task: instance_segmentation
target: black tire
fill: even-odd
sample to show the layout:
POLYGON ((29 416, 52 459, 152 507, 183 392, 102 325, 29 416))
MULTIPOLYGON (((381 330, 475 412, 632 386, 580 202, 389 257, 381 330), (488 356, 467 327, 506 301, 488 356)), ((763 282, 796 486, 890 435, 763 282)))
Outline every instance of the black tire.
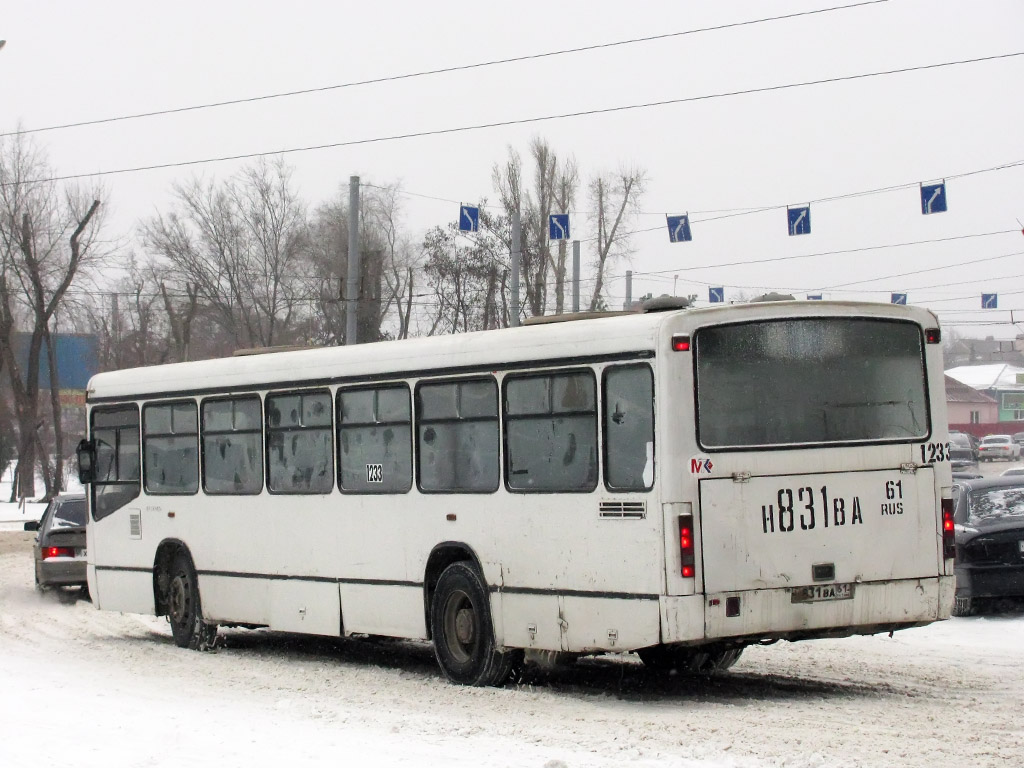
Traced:
POLYGON ((742 653, 743 648, 657 646, 636 651, 646 666, 659 671, 673 671, 677 673, 696 675, 701 674, 710 674, 726 670, 733 666, 742 653))
POLYGON ((173 558, 169 575, 167 599, 168 616, 175 644, 180 647, 195 650, 212 650, 216 645, 217 625, 207 623, 203 619, 197 576, 190 557, 185 552, 178 552, 173 558))
POLYGON ((952 610, 952 615, 958 617, 964 617, 972 615, 975 609, 971 598, 956 596, 954 600, 954 604, 952 610))
POLYGON ((464 561, 451 564, 443 571, 437 583, 430 606, 430 622, 435 655, 443 673, 453 683, 476 686, 500 686, 507 682, 522 658, 522 651, 500 649, 496 646, 490 612, 489 596, 482 579, 474 567, 464 561))

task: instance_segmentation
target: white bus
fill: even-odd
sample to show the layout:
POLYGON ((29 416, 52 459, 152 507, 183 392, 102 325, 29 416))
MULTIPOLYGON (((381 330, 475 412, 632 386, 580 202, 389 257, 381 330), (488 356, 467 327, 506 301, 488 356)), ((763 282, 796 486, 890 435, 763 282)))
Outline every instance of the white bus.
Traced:
POLYGON ((586 319, 442 337, 245 356, 102 373, 91 379, 88 392, 89 436, 78 449, 83 480, 89 484, 88 575, 92 599, 99 609, 167 615, 178 646, 211 648, 220 624, 332 636, 369 635, 432 640, 441 670, 456 684, 501 685, 526 651, 581 654, 636 651, 646 665, 695 671, 725 669, 749 644, 886 632, 948 618, 953 602, 953 526, 940 334, 935 316, 922 308, 862 303, 778 301, 586 319))

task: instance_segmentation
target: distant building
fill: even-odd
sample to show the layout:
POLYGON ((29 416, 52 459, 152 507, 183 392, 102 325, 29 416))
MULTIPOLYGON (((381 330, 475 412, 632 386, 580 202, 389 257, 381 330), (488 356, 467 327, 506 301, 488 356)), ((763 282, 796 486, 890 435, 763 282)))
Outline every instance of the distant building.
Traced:
POLYGON ((943 351, 946 365, 963 367, 994 363, 1007 363, 1018 366, 1024 366, 1024 336, 1011 340, 998 340, 993 337, 983 339, 963 338, 953 338, 947 341, 943 351))
POLYGON ((947 375, 945 379, 945 388, 947 404, 948 420, 950 424, 991 424, 999 421, 999 408, 998 403, 994 398, 979 391, 947 375))
MULTIPOLYGON (((968 430, 977 434, 1000 433, 1011 433, 1024 430, 1024 368, 1006 363, 995 363, 983 365, 960 366, 946 371, 947 389, 948 418, 950 425, 981 424, 986 426, 968 430), (967 407, 963 408, 955 401, 950 399, 949 378, 992 399, 996 409, 995 418, 986 419, 988 412, 983 409, 979 400, 977 408, 967 407), (977 409, 979 421, 971 421, 970 414, 977 409), (966 410, 968 418, 962 419, 966 410)), ((969 396, 959 391, 958 397, 969 396)))

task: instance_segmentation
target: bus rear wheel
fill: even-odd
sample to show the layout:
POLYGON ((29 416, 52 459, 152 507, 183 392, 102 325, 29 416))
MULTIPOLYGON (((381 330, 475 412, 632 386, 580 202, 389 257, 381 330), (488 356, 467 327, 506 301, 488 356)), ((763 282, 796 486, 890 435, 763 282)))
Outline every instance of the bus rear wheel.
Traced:
POLYGON ((481 577, 471 565, 465 562, 457 562, 450 565, 442 572, 435 589, 430 608, 430 623, 436 659, 447 679, 457 684, 479 686, 500 686, 507 682, 521 656, 521 652, 500 649, 496 646, 490 614, 488 593, 481 577))
POLYGON ((726 670, 733 666, 742 653, 742 648, 728 648, 712 647, 708 648, 694 647, 655 646, 636 651, 646 667, 661 671, 674 671, 685 674, 708 674, 726 670))
POLYGON ((169 575, 167 599, 168 616, 175 644, 179 647, 197 650, 212 650, 216 645, 217 625, 208 623, 203 620, 196 572, 190 557, 180 550, 173 558, 169 575))

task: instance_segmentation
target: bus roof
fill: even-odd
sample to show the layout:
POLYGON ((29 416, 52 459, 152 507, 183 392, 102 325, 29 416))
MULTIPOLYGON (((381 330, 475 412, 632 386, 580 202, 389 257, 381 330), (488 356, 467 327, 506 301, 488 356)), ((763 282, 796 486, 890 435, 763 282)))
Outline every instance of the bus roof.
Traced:
POLYGON ((660 326, 669 319, 687 316, 695 325, 792 316, 844 316, 897 317, 937 326, 935 315, 922 308, 863 302, 777 301, 583 319, 571 322, 535 324, 520 327, 345 346, 302 349, 126 369, 97 374, 89 381, 88 401, 123 399, 233 390, 248 387, 259 389, 306 385, 340 379, 376 378, 393 372, 396 378, 441 370, 454 372, 529 361, 559 361, 656 353, 660 326))

